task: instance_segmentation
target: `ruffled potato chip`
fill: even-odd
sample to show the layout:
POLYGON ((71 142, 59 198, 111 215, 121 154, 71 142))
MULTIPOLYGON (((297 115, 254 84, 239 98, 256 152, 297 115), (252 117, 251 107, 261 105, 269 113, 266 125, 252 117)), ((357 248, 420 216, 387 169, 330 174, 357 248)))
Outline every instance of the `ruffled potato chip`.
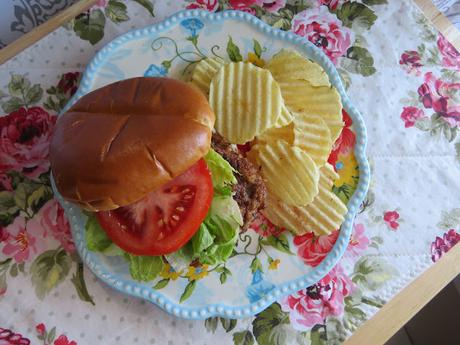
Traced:
POLYGON ((294 145, 299 147, 308 153, 318 167, 322 167, 326 162, 331 151, 333 144, 329 128, 323 119, 317 115, 311 115, 307 113, 297 113, 293 122, 294 138, 294 145))
POLYGON ((332 87, 323 86, 317 87, 304 80, 298 80, 286 79, 278 81, 281 89, 285 104, 291 112, 295 112, 320 116, 328 126, 331 133, 331 138, 333 143, 337 139, 343 127, 342 114, 342 105, 340 96, 336 89, 332 87))
POLYGON ((289 205, 303 206, 311 202, 318 193, 318 188, 319 170, 309 155, 299 148, 290 145, 286 141, 280 140, 270 142, 258 145, 253 149, 256 153, 256 161, 261 167, 261 173, 268 187, 280 200, 289 205))
POLYGON ((212 78, 216 75, 219 70, 226 62, 222 59, 216 57, 214 58, 207 58, 202 60, 197 64, 193 70, 191 77, 191 81, 193 85, 197 86, 204 94, 209 95, 209 89, 212 78))
POLYGON ((276 80, 296 79, 308 81, 312 86, 330 86, 328 75, 320 65, 311 61, 298 53, 298 52, 291 50, 284 49, 273 56, 266 66, 266 67, 272 74, 276 80))
POLYGON ((275 125, 275 127, 282 127, 287 125, 293 121, 294 117, 290 110, 283 104, 280 115, 275 125))
POLYGON ((249 63, 240 62, 236 63, 230 63, 221 68, 211 81, 210 87, 209 102, 216 115, 215 129, 233 144, 243 144, 249 141, 266 130, 277 125, 282 113, 284 104, 280 88, 269 71, 255 66, 249 63))
POLYGON ((281 127, 277 128, 271 128, 264 132, 256 138, 258 143, 268 143, 273 142, 277 140, 282 140, 286 141, 290 145, 294 145, 295 136, 294 127, 294 123, 292 122, 286 126, 281 127))

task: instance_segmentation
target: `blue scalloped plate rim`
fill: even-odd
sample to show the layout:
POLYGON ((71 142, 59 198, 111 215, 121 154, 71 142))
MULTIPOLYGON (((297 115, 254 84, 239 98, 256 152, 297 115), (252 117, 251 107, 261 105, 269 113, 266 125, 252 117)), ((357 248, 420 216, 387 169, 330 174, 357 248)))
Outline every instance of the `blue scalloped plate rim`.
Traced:
POLYGON ((259 19, 247 13, 238 11, 226 11, 215 13, 199 10, 185 10, 177 13, 156 24, 140 29, 135 29, 116 38, 101 49, 95 56, 85 70, 78 90, 65 107, 61 114, 68 110, 77 100, 91 90, 92 83, 100 65, 112 51, 122 44, 132 39, 162 32, 186 18, 196 17, 212 21, 222 21, 228 19, 239 20, 248 23, 257 30, 265 34, 282 39, 295 45, 297 50, 304 53, 323 67, 329 76, 331 82, 337 89, 341 96, 344 108, 352 118, 356 139, 354 151, 359 167, 359 179, 357 187, 348 204, 348 212, 342 225, 337 241, 329 254, 319 265, 305 275, 277 286, 269 293, 256 302, 241 306, 234 306, 222 304, 205 305, 198 307, 188 307, 181 305, 170 299, 157 290, 138 285, 135 281, 124 279, 109 271, 103 269, 99 258, 87 249, 83 236, 75 231, 73 224, 76 218, 77 208, 64 201, 57 191, 52 179, 53 189, 58 200, 64 208, 72 226, 72 232, 79 253, 85 263, 97 277, 111 287, 121 292, 144 299, 153 303, 167 312, 179 317, 190 319, 203 319, 216 316, 231 318, 240 318, 252 316, 260 312, 279 299, 318 282, 332 269, 343 255, 348 245, 352 230, 354 218, 368 191, 370 176, 369 164, 366 156, 367 132, 362 116, 347 96, 339 75, 335 67, 326 55, 318 48, 306 39, 290 32, 283 31, 273 28, 259 19))

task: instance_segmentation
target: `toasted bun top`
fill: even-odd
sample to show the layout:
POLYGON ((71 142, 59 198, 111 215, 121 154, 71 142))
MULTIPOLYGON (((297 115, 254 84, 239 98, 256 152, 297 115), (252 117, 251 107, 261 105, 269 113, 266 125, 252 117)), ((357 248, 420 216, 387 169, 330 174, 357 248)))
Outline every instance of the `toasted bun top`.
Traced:
POLYGON ((183 82, 167 78, 143 78, 139 77, 116 82, 91 92, 81 98, 57 122, 50 149, 51 168, 57 188, 64 198, 92 211, 109 210, 135 202, 188 169, 208 152, 215 118, 213 113, 205 97, 201 92, 183 82))

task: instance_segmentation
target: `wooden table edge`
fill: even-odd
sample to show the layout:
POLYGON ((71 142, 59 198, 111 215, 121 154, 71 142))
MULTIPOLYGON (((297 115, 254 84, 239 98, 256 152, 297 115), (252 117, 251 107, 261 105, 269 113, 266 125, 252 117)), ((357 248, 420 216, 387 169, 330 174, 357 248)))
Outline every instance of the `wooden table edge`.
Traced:
POLYGON ((81 0, 54 16, 50 19, 19 38, 0 50, 0 64, 4 63, 18 54, 50 33, 74 18, 79 14, 85 11, 97 2, 97 0, 81 0))
POLYGON ((460 273, 460 244, 453 248, 427 270, 419 276, 401 291, 379 310, 375 315, 360 326, 343 345, 360 345, 367 344, 378 345, 383 344, 387 341, 450 282, 460 273))
MULTIPOLYGON (((383 306, 372 318, 367 320, 343 345, 383 344, 408 321, 441 290, 460 273, 460 246, 456 246, 448 253, 383 306)), ((4 63, 44 37, 69 21, 95 4, 97 0, 81 0, 71 6, 0 50, 0 64, 4 63)), ((460 51, 460 32, 435 6, 430 0, 413 0, 425 15, 442 34, 460 51)))

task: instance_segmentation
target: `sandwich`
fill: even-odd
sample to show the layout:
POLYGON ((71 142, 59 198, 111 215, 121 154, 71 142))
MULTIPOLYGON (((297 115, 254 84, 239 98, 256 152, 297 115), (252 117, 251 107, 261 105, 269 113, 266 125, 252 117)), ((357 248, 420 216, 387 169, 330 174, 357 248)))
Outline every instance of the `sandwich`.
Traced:
MULTIPOLYGON (((122 255, 131 262, 147 257, 163 258, 176 253, 204 264, 224 262, 231 256, 240 231, 246 230, 265 203, 266 189, 257 167, 244 157, 242 153, 214 130, 215 116, 204 94, 191 85, 175 79, 138 77, 117 82, 95 90, 80 98, 57 122, 50 149, 51 168, 56 187, 65 200, 82 208, 87 213, 86 238, 88 248, 110 255, 122 255)), ((132 277, 143 280, 150 278, 134 273, 131 266, 132 277)))

